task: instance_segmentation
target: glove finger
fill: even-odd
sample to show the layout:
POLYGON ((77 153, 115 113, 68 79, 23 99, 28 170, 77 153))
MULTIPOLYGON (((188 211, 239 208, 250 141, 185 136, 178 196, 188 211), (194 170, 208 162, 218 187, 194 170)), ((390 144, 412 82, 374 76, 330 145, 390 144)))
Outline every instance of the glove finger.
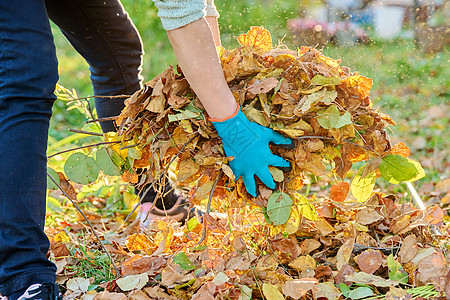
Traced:
POLYGON ((270 139, 269 137, 269 142, 273 143, 277 145, 283 145, 290 146, 293 144, 293 140, 292 140, 289 138, 287 138, 282 135, 278 133, 273 130, 271 130, 270 139))
POLYGON ((244 175, 242 176, 244 183, 246 189, 248 193, 254 197, 256 197, 256 185, 255 180, 253 174, 249 175, 244 175))
POLYGON ((276 185, 270 172, 268 168, 264 169, 266 170, 261 170, 257 175, 258 177, 268 188, 273 189, 277 186, 276 185))
POLYGON ((269 165, 277 167, 280 167, 285 168, 290 167, 290 163, 286 160, 283 158, 279 156, 275 155, 272 154, 269 163, 269 165))

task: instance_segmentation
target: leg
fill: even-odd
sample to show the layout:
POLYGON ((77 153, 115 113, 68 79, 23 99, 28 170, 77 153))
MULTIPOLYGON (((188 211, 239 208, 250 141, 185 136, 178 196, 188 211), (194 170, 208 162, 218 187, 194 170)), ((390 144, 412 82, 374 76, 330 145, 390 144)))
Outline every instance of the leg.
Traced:
MULTIPOLYGON (((125 11, 119 0, 92 0, 88 1, 76 0, 61 1, 57 0, 45 0, 49 16, 61 30, 68 40, 90 65, 91 77, 95 95, 110 96, 124 94, 132 94, 141 88, 141 67, 143 51, 140 37, 135 27, 125 11)), ((178 207, 181 201, 179 198, 168 184, 165 188, 165 196, 163 201, 156 191, 150 190, 142 202, 152 202, 157 199, 153 212, 163 216, 165 209, 169 215, 177 216, 181 220, 186 211, 186 206, 178 207)), ((97 113, 100 118, 104 117, 117 116, 124 107, 124 98, 96 98, 97 113)), ((103 132, 116 131, 114 122, 105 120, 101 124, 103 132)))
POLYGON ((0 223, 0 294, 9 295, 24 289, 35 283, 54 283, 56 267, 46 258, 49 242, 43 231, 44 227, 46 200, 46 151, 49 121, 52 105, 55 99, 53 94, 57 78, 57 60, 50 28, 43 0, 17 0, 13 1, 0 1, 0 156, 2 160, 0 167, 0 223))
MULTIPOLYGON (((90 65, 91 77, 95 96, 101 96, 130 95, 141 88, 142 75, 140 76, 143 51, 141 39, 135 27, 119 0, 68 0, 64 1, 58 0, 45 0, 49 16, 79 53, 83 56, 90 65)), ((100 118, 118 115, 124 107, 123 98, 95 98, 97 114, 100 118)), ((103 132, 115 131, 114 122, 101 122, 103 132)))

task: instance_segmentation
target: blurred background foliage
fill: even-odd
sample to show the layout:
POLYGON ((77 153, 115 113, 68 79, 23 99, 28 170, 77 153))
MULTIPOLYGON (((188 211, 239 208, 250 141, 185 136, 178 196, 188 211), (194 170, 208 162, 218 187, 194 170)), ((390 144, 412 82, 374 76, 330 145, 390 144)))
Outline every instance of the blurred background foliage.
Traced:
MULTIPOLYGON (((447 44, 444 50, 433 54, 426 54, 418 48, 413 36, 406 34, 387 40, 376 39, 372 26, 363 23, 364 30, 369 34, 364 43, 359 44, 337 45, 333 43, 326 43, 322 46, 324 54, 335 59, 342 59, 342 64, 357 72, 374 80, 374 84, 371 95, 375 107, 394 118, 398 125, 392 127, 393 142, 402 141, 412 148, 412 157, 421 160, 430 176, 424 181, 436 180, 450 176, 448 155, 450 147, 448 110, 449 106, 450 69, 448 65, 450 57, 447 44)), ((309 4, 305 1, 287 0, 283 1, 269 0, 215 0, 221 16, 219 20, 223 46, 229 49, 237 47, 236 37, 253 26, 263 25, 271 32, 274 44, 281 42, 293 50, 303 45, 288 27, 288 21, 305 15, 305 9, 309 4)), ((154 5, 149 1, 123 0, 122 2, 141 34, 145 51, 143 71, 145 81, 150 80, 170 65, 176 65, 176 60, 156 12, 154 5)), ((69 44, 54 25, 53 27, 59 62, 60 85, 70 89, 75 89, 80 98, 92 95, 88 66, 83 59, 69 44)), ((54 114, 51 124, 49 144, 53 144, 71 134, 67 128, 82 129, 87 119, 76 109, 67 111, 67 102, 57 101, 54 107, 54 114)), ((71 139, 70 143, 85 144, 90 139, 71 139)), ((412 31, 407 23, 404 32, 412 31)))

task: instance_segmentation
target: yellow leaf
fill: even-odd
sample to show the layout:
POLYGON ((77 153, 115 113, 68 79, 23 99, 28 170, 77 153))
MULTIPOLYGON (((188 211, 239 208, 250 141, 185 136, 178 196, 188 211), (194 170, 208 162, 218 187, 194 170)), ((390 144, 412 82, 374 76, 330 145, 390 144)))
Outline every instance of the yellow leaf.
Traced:
POLYGON ((283 300, 285 299, 282 294, 279 290, 277 286, 267 283, 263 283, 263 288, 262 286, 263 293, 267 300, 283 300))
POLYGON ((301 256, 297 258, 288 264, 291 267, 299 271, 312 270, 314 270, 316 266, 316 262, 314 258, 309 255, 305 255, 307 256, 301 256))
POLYGON ((127 209, 131 210, 139 201, 139 197, 135 195, 135 194, 128 191, 124 191, 123 194, 123 200, 125 204, 127 209))
POLYGON ((126 245, 129 251, 148 251, 149 248, 153 248, 153 242, 144 234, 137 233, 132 235, 127 238, 126 245))
POLYGON ((248 32, 244 34, 242 34, 238 37, 238 41, 240 45, 247 48, 248 47, 250 51, 259 51, 264 52, 272 49, 272 43, 271 36, 268 30, 263 27, 252 26, 248 32))
POLYGON ((281 132, 285 134, 289 137, 292 138, 296 138, 304 135, 304 131, 303 130, 293 129, 286 129, 278 128, 274 127, 273 129, 276 131, 281 132))
POLYGON ((288 221, 285 226, 285 231, 288 235, 295 234, 297 231, 301 222, 301 216, 296 206, 293 206, 292 208, 290 217, 288 221))
POLYGON ((310 203, 308 199, 302 195, 297 193, 296 193, 292 196, 294 196, 295 202, 296 203, 300 214, 306 218, 312 221, 316 220, 318 217, 317 212, 314 206, 310 203))
POLYGON ((357 174, 354 178, 351 184, 351 190, 352 194, 356 199, 357 201, 362 202, 366 201, 371 195, 375 184, 376 178, 376 172, 372 172, 368 174, 363 178, 362 179, 361 174, 364 168, 364 167, 365 166, 361 167, 357 174))
POLYGON ((180 162, 178 169, 177 180, 181 182, 183 182, 193 175, 196 174, 199 169, 199 165, 194 162, 192 158, 188 158, 180 162))

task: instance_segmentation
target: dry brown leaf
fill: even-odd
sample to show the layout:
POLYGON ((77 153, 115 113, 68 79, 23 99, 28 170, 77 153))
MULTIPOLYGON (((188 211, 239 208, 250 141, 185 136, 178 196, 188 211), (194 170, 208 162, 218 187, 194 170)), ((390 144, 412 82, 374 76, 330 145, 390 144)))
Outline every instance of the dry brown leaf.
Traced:
POLYGON ((356 221, 360 224, 365 225, 369 225, 379 221, 383 219, 383 215, 382 217, 376 210, 370 208, 366 208, 361 210, 356 214, 356 221))
POLYGON ((282 287, 282 291, 285 296, 290 297, 294 299, 299 299, 302 297, 318 283, 317 279, 313 278, 302 278, 304 279, 299 279, 287 281, 282 287))
POLYGON ((121 293, 117 293, 105 291, 101 292, 99 292, 94 298, 94 300, 126 300, 127 298, 127 296, 125 294, 121 293))
POLYGON ((300 247, 302 251, 302 254, 307 255, 311 253, 313 251, 317 249, 321 246, 321 244, 318 240, 314 239, 306 239, 301 242, 300 247))
POLYGON ((403 242, 402 242, 400 250, 398 254, 400 258, 400 262, 403 264, 410 262, 417 254, 419 250, 417 243, 417 239, 415 235, 413 234, 412 234, 404 238, 403 242))
POLYGON ((325 236, 335 231, 335 228, 328 223, 324 218, 319 218, 315 220, 314 221, 315 227, 319 230, 322 235, 325 236))
POLYGON ((337 269, 340 270, 343 266, 347 264, 351 256, 353 250, 355 239, 351 238, 345 241, 345 242, 339 249, 336 256, 337 260, 337 269))
POLYGON ((152 299, 148 297, 146 293, 145 293, 141 290, 133 290, 135 291, 131 291, 128 295, 128 300, 150 300, 152 299))
POLYGON ((153 286, 155 287, 148 287, 144 288, 144 290, 153 300, 153 298, 157 298, 171 300, 177 300, 177 298, 166 293, 164 291, 161 287, 157 286, 153 286))
POLYGON ((329 196, 332 200, 340 202, 346 201, 345 200, 348 194, 350 187, 349 183, 345 182, 341 181, 343 182, 339 182, 331 186, 330 190, 330 194, 329 196))
POLYGON ((342 294, 339 289, 338 289, 330 282, 326 282, 322 283, 319 283, 312 288, 315 299, 324 298, 330 300, 338 300, 342 294))
POLYGON ((410 293, 409 295, 405 289, 398 288, 391 286, 388 292, 386 293, 385 298, 387 300, 409 300, 413 299, 413 297, 410 293))
POLYGON ((423 284, 427 284, 432 278, 436 277, 441 278, 447 276, 448 270, 446 260, 442 253, 435 253, 421 260, 418 264, 418 271, 416 276, 416 280, 423 283, 423 284))
POLYGON ((356 259, 359 269, 365 273, 372 274, 376 272, 382 264, 384 260, 382 254, 377 250, 369 249, 364 251, 356 257, 356 259))

